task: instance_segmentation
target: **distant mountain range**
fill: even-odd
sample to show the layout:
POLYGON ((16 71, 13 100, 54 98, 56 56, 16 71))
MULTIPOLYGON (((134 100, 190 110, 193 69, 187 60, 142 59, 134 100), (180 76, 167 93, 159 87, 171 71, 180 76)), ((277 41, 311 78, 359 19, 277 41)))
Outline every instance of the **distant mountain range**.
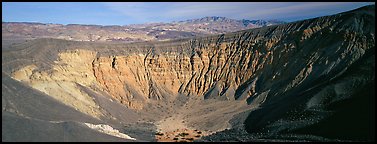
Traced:
POLYGON ((152 41, 159 41, 200 36, 204 36, 214 34, 218 34, 238 31, 248 29, 256 28, 285 23, 284 21, 270 20, 237 20, 224 17, 213 16, 209 17, 205 17, 197 19, 192 19, 183 21, 167 23, 159 23, 137 24, 123 26, 111 25, 113 26, 92 25, 70 24, 66 25, 58 24, 49 24, 25 22, 2 22, 2 29, 3 39, 24 39, 47 38, 54 38, 79 41, 112 41, 129 42, 152 41))
POLYGON ((192 19, 184 21, 177 22, 180 23, 203 23, 208 22, 225 23, 233 23, 238 25, 238 24, 242 23, 244 26, 245 27, 251 26, 254 27, 259 27, 268 26, 272 25, 285 23, 284 21, 274 20, 246 20, 248 19, 237 20, 224 17, 213 16, 209 17, 205 17, 198 19, 192 19))

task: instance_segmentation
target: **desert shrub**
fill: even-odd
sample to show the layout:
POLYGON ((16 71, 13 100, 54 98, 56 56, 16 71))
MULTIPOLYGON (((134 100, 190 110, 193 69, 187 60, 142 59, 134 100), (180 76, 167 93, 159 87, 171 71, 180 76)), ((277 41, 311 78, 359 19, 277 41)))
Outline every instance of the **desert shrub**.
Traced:
POLYGON ((180 133, 179 136, 184 137, 187 135, 189 135, 189 133, 180 133))
POLYGON ((164 135, 164 134, 160 132, 156 132, 155 135, 159 135, 160 136, 164 135))
POLYGON ((185 140, 190 140, 191 141, 195 139, 193 138, 188 138, 185 140))

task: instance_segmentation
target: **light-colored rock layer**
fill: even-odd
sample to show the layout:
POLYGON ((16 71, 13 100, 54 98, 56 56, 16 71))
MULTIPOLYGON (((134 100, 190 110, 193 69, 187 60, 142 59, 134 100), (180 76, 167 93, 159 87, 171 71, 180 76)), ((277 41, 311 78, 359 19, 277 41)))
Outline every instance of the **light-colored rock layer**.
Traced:
POLYGON ((79 89, 78 85, 89 86, 96 83, 96 81, 91 70, 91 62, 97 54, 91 51, 81 50, 76 50, 63 53, 59 53, 59 59, 55 63, 50 71, 39 71, 35 65, 30 65, 23 68, 13 73, 13 78, 20 81, 25 82, 34 88, 49 95, 65 104, 74 108, 79 111, 92 116, 98 118, 103 115, 100 110, 99 107, 89 95, 79 89))
POLYGON ((119 130, 115 129, 108 125, 103 124, 99 124, 97 125, 89 123, 85 123, 86 127, 87 125, 88 127, 103 133, 114 136, 126 139, 135 140, 136 140, 136 139, 129 136, 123 133, 119 132, 119 130))
MULTIPOLYGON (((343 20, 338 17, 334 17, 334 21, 327 21, 324 17, 314 20, 307 20, 289 24, 208 37, 155 43, 136 43, 124 45, 89 45, 89 43, 74 43, 75 47, 80 47, 80 44, 85 45, 94 51, 84 50, 66 50, 73 47, 69 46, 60 49, 58 59, 49 71, 35 71, 23 69, 13 75, 18 79, 27 79, 42 91, 53 91, 45 88, 44 83, 53 81, 61 83, 70 88, 75 88, 73 84, 68 85, 63 82, 76 83, 89 87, 94 86, 99 88, 130 108, 141 109, 148 103, 155 100, 168 99, 173 98, 178 94, 204 96, 204 98, 218 98, 226 100, 246 100, 250 104, 254 99, 263 102, 271 97, 279 95, 295 88, 308 86, 317 79, 337 72, 344 67, 348 66, 364 55, 366 50, 374 46, 374 33, 370 32, 365 34, 358 29, 351 31, 346 29, 354 29, 352 24, 338 27, 336 20, 343 20), (331 36, 323 39, 322 34, 331 36)), ((67 43, 58 40, 57 47, 59 43, 67 43)))

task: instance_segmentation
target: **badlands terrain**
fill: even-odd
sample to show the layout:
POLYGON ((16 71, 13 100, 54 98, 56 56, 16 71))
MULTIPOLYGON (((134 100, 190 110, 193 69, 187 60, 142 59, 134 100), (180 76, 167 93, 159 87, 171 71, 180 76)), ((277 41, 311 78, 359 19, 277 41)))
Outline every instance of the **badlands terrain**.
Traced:
POLYGON ((4 27, 14 23, 3 23, 3 37, 2 62, 2 141, 183 141, 344 141, 375 141, 375 84, 375 6, 371 5, 339 14, 300 21, 256 28, 222 34, 187 38, 162 41, 150 41, 143 37, 143 42, 122 43, 109 41, 85 41, 53 37, 37 37, 30 39, 19 37, 20 41, 15 40, 9 29, 4 27))

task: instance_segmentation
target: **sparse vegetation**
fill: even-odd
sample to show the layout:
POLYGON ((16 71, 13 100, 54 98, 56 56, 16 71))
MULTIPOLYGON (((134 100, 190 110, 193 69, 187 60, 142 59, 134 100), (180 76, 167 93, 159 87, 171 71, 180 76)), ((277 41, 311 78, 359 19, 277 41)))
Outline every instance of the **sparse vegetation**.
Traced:
POLYGON ((155 135, 159 135, 160 136, 164 135, 164 133, 160 132, 156 132, 155 135))
POLYGON ((184 137, 190 134, 188 133, 182 132, 184 133, 180 133, 179 136, 184 137))
POLYGON ((193 140, 195 139, 193 138, 188 138, 186 140, 194 141, 193 140))

